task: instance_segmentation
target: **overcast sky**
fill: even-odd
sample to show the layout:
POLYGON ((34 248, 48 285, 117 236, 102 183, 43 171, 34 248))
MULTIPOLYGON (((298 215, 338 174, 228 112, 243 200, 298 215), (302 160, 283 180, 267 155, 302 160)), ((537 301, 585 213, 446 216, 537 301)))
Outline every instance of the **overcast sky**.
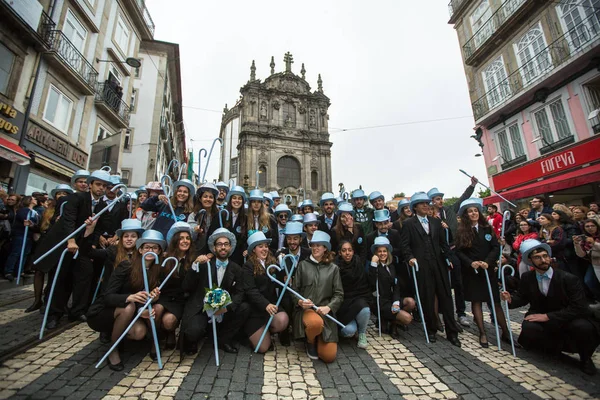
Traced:
MULTIPOLYGON (((483 157, 474 157, 481 150, 472 138, 474 122, 456 33, 448 21, 447 0, 329 1, 244 1, 146 0, 156 27, 155 39, 180 43, 184 114, 188 145, 193 147, 196 159, 200 147, 208 147, 219 134, 222 111, 225 104, 232 106, 240 96, 239 89, 249 80, 251 60, 256 60, 257 78, 263 80, 268 76, 271 56, 275 56, 276 72, 284 70, 283 55, 289 50, 294 56, 293 72, 300 75, 301 64, 305 63, 307 82, 316 90, 318 73, 322 75, 324 92, 331 100, 329 125, 332 150, 333 191, 337 193, 340 181, 350 190, 362 185, 367 193, 378 189, 388 198, 403 190, 407 195, 436 186, 448 196, 459 196, 469 183, 468 178, 459 172, 461 168, 487 182, 483 157), (344 129, 379 126, 391 124, 407 124, 397 126, 340 131, 344 129), (445 121, 411 124, 407 122, 449 119, 445 121)), ((218 176, 219 153, 216 147, 206 176, 210 181, 218 176)))

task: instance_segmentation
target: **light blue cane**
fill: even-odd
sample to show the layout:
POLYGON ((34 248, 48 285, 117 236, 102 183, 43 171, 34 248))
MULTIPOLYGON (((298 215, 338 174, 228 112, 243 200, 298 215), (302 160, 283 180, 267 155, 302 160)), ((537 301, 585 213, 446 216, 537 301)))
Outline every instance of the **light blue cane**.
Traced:
POLYGON ((219 210, 218 214, 219 218, 220 227, 222 228, 224 227, 222 218, 222 214, 225 213, 226 215, 225 221, 229 221, 229 216, 230 218, 229 212, 228 210, 223 208, 224 209, 219 210))
MULTIPOLYGON (((508 302, 505 302, 506 316, 510 339, 513 356, 516 357, 516 352, 514 342, 513 333, 511 327, 510 315, 509 310, 509 306, 508 302)), ((511 276, 514 276, 515 272, 514 268, 510 265, 506 264, 500 268, 502 274, 501 277, 503 292, 507 291, 506 286, 505 280, 504 269, 507 268, 511 270, 511 276)))
MULTIPOLYGON (((477 183, 481 185, 487 189, 491 191, 490 192, 499 197, 510 205, 515 208, 518 206, 508 200, 497 192, 492 189, 488 186, 484 184, 480 181, 478 179, 477 183)), ((464 174, 470 178, 474 177, 468 174, 468 173, 461 169, 459 169, 460 172, 464 174)))
POLYGON ((172 217, 176 223, 177 222, 178 222, 171 200, 172 191, 173 191, 171 184, 168 182, 172 180, 171 179, 168 175, 164 175, 161 180, 161 184, 166 197, 167 197, 168 201, 167 203, 171 212, 172 217))
POLYGON ((201 179, 202 173, 202 155, 204 152, 204 157, 206 158, 208 153, 206 149, 205 148, 201 148, 199 151, 198 166, 198 184, 201 185, 204 183, 201 179))
MULTIPOLYGON (((278 308, 289 285, 292 279, 293 274, 297 265, 296 257, 291 254, 288 254, 280 259, 280 263, 284 268, 286 272, 287 278, 284 286, 275 305, 278 308), (288 269, 286 261, 289 257, 291 259, 292 265, 288 271, 288 269)), ((271 315, 268 321, 256 347, 254 352, 257 353, 265 337, 274 318, 274 315, 271 315)))
MULTIPOLYGON (((503 217, 501 231, 501 238, 504 238, 505 234, 505 226, 506 222, 510 217, 510 212, 511 211, 507 210, 503 213, 503 217)), ((504 246, 500 245, 498 264, 500 267, 502 264, 502 259, 503 247, 504 246)), ((499 268, 498 271, 498 278, 501 278, 501 268, 499 268)))
MULTIPOLYGON (((281 272, 281 268, 274 264, 273 264, 266 268, 267 272, 267 276, 275 283, 282 287, 285 287, 285 284, 277 279, 270 271, 271 268, 275 268, 277 271, 281 272)), ((329 314, 323 315, 338 325, 342 328, 347 327, 329 314)), ((291 288, 289 286, 287 289, 300 300, 306 301, 307 299, 291 288)), ((319 308, 313 304, 312 309, 316 311, 319 308)))
POLYGON ((179 167, 179 160, 175 159, 173 159, 169 162, 165 175, 170 175, 171 170, 172 168, 174 174, 175 170, 175 169, 179 167))
POLYGON ((187 165, 188 164, 184 163, 179 166, 178 180, 181 180, 182 173, 187 169, 187 165))
MULTIPOLYGON (((212 324, 213 338, 215 357, 216 366, 220 365, 219 357, 217 333, 216 320, 214 313, 211 318, 212 324)), ((207 262, 208 275, 209 285, 209 289, 212 290, 213 288, 212 273, 210 261, 209 259, 207 262)))
MULTIPOLYGON (((27 239, 28 235, 29 225, 27 225, 24 230, 24 234, 22 246, 20 255, 18 271, 16 282, 17 286, 19 284, 23 268, 24 258, 24 253, 26 246, 27 239)), ((29 210, 27 215, 26 220, 31 222, 31 218, 34 212, 33 210, 29 210)))
MULTIPOLYGON (((148 308, 149 314, 149 319, 154 341, 158 365, 159 365, 159 370, 163 368, 158 337, 157 332, 155 321, 151 308, 148 308)), ((155 263, 159 263, 159 257, 156 253, 152 252, 146 252, 142 257, 142 268, 144 283, 145 292, 150 293, 149 285, 146 267, 146 256, 151 255, 154 257, 155 263)))
MULTIPOLYGON (((487 270, 484 270, 484 275, 485 275, 488 288, 489 296, 490 294, 491 309, 494 320, 495 332, 496 332, 497 344, 498 350, 501 350, 501 339, 499 333, 498 321, 495 309, 495 306, 491 284, 487 270)), ((475 269, 475 273, 477 274, 479 273, 478 269, 475 269)))
POLYGON ((202 177, 202 181, 203 183, 206 182, 205 177, 211 158, 214 147, 217 141, 221 143, 220 144, 221 148, 223 145, 223 140, 220 138, 215 138, 212 144, 210 151, 206 160, 206 164, 204 169, 202 177))
POLYGON ((233 179, 229 179, 228 184, 229 188, 232 189, 235 185, 235 179, 231 178, 233 179))
POLYGON ((105 266, 103 266, 100 276, 98 281, 97 286, 94 293, 93 298, 91 303, 93 304, 95 301, 99 292, 102 282, 103 277, 105 272, 105 266))
POLYGON ((424 316, 422 305, 420 298, 420 296, 416 274, 419 270, 419 266, 417 261, 415 258, 414 269, 412 272, 413 279, 415 287, 415 293, 417 298, 417 302, 424 331, 427 343, 430 343, 429 337, 424 316))
MULTIPOLYGON (((62 253, 57 266, 54 277, 53 282, 49 294, 47 303, 45 309, 42 325, 40 330, 39 339, 43 339, 43 337, 49 313, 54 292, 58 279, 64 258, 67 252, 68 252, 68 248, 65 248, 62 253)), ((74 261, 78 256, 79 251, 78 249, 73 257, 74 261)))
POLYGON ((61 204, 59 212, 59 217, 62 217, 63 211, 65 206, 68 202, 69 201, 65 201, 61 204))
MULTIPOLYGON (((141 316, 142 312, 147 309, 151 313, 149 308, 152 302, 153 298, 151 296, 142 307, 138 310, 137 314, 124 331, 107 352, 100 360, 96 365, 95 368, 99 368, 99 367, 106 359, 117 347, 134 325, 141 316)), ((168 257, 162 263, 161 267, 165 267, 166 263, 172 259, 175 263, 173 268, 166 277, 158 288, 160 292, 165 285, 168 281, 172 275, 178 268, 179 260, 175 257, 168 257)), ((156 360, 160 360, 159 356, 156 360)))

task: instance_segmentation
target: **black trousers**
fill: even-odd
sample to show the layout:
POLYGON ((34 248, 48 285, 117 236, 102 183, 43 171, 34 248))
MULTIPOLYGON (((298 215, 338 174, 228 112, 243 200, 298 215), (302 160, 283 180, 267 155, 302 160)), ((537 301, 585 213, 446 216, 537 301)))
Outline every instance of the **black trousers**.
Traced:
MULTIPOLYGON (((239 305, 235 312, 226 312, 223 316, 223 321, 217 324, 217 334, 221 343, 231 344, 234 337, 243 326, 250 313, 250 305, 245 302, 239 305)), ((212 334, 212 328, 209 323, 209 318, 205 312, 201 312, 194 315, 187 320, 182 321, 182 329, 185 336, 186 343, 197 343, 200 339, 204 337, 209 329, 212 334)))
POLYGON ((536 322, 523 321, 522 328, 518 341, 525 349, 537 349, 551 354, 555 354, 562 351, 579 354, 582 360, 590 358, 600 343, 600 338, 594 325, 588 320, 583 318, 575 319, 564 325, 555 324, 550 321, 542 323, 536 322))
POLYGON ((59 275, 54 293, 50 310, 50 314, 59 318, 64 314, 71 294, 73 294, 72 305, 69 311, 69 315, 74 318, 84 315, 87 311, 93 274, 93 263, 87 255, 81 255, 75 260, 65 258, 59 275))
POLYGON ((451 285, 452 289, 454 289, 454 299, 457 317, 465 316, 466 306, 464 298, 463 290, 463 286, 461 272, 461 265, 460 260, 457 256, 452 256, 451 259, 454 268, 450 271, 451 285))

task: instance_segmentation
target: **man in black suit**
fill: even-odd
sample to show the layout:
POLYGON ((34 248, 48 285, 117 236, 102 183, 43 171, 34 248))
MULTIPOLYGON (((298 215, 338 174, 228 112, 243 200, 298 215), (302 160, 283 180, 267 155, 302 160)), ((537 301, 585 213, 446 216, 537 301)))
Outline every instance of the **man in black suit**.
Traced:
POLYGON ((335 212, 337 201, 333 193, 324 193, 321 197, 320 202, 320 206, 323 213, 318 217, 319 223, 319 230, 325 232, 331 236, 332 235, 332 231, 337 222, 337 216, 335 212))
POLYGON ((445 328, 448 340, 454 345, 460 347, 460 342, 457 335, 461 330, 453 316, 454 310, 452 301, 450 283, 448 277, 448 267, 447 260, 450 253, 450 249, 447 242, 439 219, 428 217, 430 199, 425 192, 419 192, 412 195, 410 206, 415 215, 404 221, 401 237, 402 253, 405 261, 413 268, 418 261, 419 270, 417 274, 420 297, 424 316, 431 343, 436 341, 437 321, 434 304, 437 295, 439 312, 443 314, 445 328))
POLYGON ((501 298, 508 302, 511 309, 521 307, 529 304, 530 306, 522 324, 522 329, 518 341, 526 349, 538 349, 551 354, 560 354, 561 351, 578 353, 580 357, 580 369, 588 375, 596 375, 596 369, 591 358, 600 341, 600 322, 593 317, 588 305, 580 280, 574 275, 551 267, 551 249, 549 245, 530 238, 521 245, 522 258, 526 263, 534 267, 535 271, 528 271, 522 275, 518 289, 515 293, 501 292, 501 298))
MULTIPOLYGON (((236 243, 235 236, 225 228, 217 228, 208 239, 208 246, 214 257, 211 265, 212 285, 222 288, 230 294, 232 301, 227 307, 216 312, 215 316, 222 315, 222 322, 218 324, 219 345, 226 353, 237 353, 238 349, 233 342, 234 337, 244 324, 250 310, 249 304, 245 302, 245 295, 243 286, 242 267, 228 259, 235 249, 236 243)), ((197 353, 197 343, 205 335, 209 325, 208 315, 203 311, 205 292, 205 288, 209 287, 208 276, 208 264, 209 258, 205 255, 200 255, 192 266, 193 271, 187 273, 182 284, 183 290, 190 294, 185 306, 181 330, 184 336, 184 350, 189 354, 197 353)))
MULTIPOLYGON (((93 235, 84 238, 84 231, 67 241, 67 248, 72 255, 79 251, 77 260, 65 257, 64 264, 61 269, 50 311, 50 317, 46 326, 49 330, 55 328, 66 309, 71 290, 70 282, 72 282, 73 301, 69 314, 69 319, 86 321, 85 317, 93 274, 93 266, 88 254, 92 245, 97 242, 100 228, 98 226, 93 235)), ((38 258, 49 250, 84 223, 89 225, 93 224, 91 217, 101 210, 99 200, 103 196, 110 181, 109 174, 105 171, 99 170, 93 172, 88 178, 89 192, 76 192, 68 195, 61 218, 54 224, 37 248, 34 259, 38 258)), ((59 248, 39 263, 37 267, 40 271, 48 272, 57 267, 63 248, 59 248)))

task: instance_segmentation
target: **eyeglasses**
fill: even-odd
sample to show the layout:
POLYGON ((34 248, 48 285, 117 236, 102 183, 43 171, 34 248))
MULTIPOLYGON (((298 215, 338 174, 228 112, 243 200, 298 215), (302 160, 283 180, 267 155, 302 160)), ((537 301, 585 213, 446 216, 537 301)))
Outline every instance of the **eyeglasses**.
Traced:
POLYGON ((288 219, 288 215, 286 214, 280 214, 279 213, 278 218, 283 219, 288 219))
POLYGON ((227 242, 222 242, 218 243, 215 243, 214 247, 217 248, 224 248, 231 247, 231 244, 227 242))
POLYGON ((144 245, 143 247, 142 245, 142 250, 154 251, 155 252, 159 250, 160 248, 160 246, 158 245, 153 245, 155 246, 149 245, 144 245))

